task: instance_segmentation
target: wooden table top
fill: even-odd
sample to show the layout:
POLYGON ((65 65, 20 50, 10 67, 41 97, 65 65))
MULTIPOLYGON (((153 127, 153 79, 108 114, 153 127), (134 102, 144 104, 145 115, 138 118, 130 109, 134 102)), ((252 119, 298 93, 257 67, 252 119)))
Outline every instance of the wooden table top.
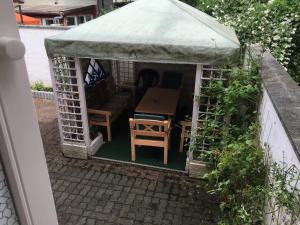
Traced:
POLYGON ((139 103, 135 110, 135 112, 144 113, 154 114, 158 114, 170 116, 175 116, 178 102, 180 93, 179 94, 179 90, 172 89, 158 88, 149 88, 139 103))

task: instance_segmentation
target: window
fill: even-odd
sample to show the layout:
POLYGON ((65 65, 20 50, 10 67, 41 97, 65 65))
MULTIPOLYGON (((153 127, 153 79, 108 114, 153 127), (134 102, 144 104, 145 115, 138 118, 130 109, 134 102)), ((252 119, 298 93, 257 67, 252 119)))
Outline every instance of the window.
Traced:
POLYGON ((71 16, 67 16, 66 19, 67 26, 73 26, 82 24, 91 20, 92 20, 93 16, 91 14, 89 15, 82 15, 74 16, 76 15, 71 16))
POLYGON ((74 16, 67 16, 66 18, 67 26, 72 26, 77 25, 76 21, 76 17, 74 16))
POLYGON ((78 25, 81 24, 82 24, 91 20, 92 20, 92 15, 80 15, 76 17, 78 18, 77 19, 78 25))
POLYGON ((42 21, 42 25, 46 26, 50 26, 50 25, 54 24, 54 20, 51 18, 43 18, 42 21))
POLYGON ((86 18, 86 22, 90 21, 91 19, 92 21, 92 15, 86 15, 85 18, 86 18))
POLYGON ((81 24, 85 23, 85 16, 81 15, 82 16, 78 16, 78 25, 81 24))

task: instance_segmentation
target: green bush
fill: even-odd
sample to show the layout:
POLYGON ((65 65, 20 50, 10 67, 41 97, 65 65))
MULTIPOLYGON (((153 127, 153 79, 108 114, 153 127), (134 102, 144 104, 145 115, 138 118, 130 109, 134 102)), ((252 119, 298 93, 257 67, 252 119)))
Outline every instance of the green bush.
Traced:
MULTIPOLYGON (((241 68, 232 70, 229 76, 229 82, 219 81, 210 82, 212 84, 197 97, 200 102, 202 95, 211 99, 217 99, 218 104, 210 108, 211 114, 207 115, 206 119, 202 127, 195 137, 196 141, 192 147, 200 150, 203 142, 209 143, 209 149, 200 151, 193 151, 199 155, 194 155, 194 159, 197 158, 205 161, 210 165, 211 169, 204 177, 207 181, 208 193, 212 194, 218 197, 223 216, 219 224, 222 225, 238 225, 242 224, 249 225, 263 224, 264 218, 266 214, 266 202, 273 206, 269 213, 277 220, 279 210, 285 210, 289 213, 291 220, 284 223, 288 225, 294 224, 295 219, 299 219, 300 194, 299 190, 291 191, 296 188, 292 186, 300 180, 299 172, 279 166, 271 162, 269 163, 265 161, 265 152, 262 148, 259 138, 260 128, 257 121, 258 111, 261 95, 261 80, 258 67, 251 63, 252 67, 248 72, 241 68)), ((283 224, 278 221, 273 224, 283 224)), ((203 116, 200 112, 199 117, 203 116)))
POLYGON ((221 151, 213 150, 215 165, 210 173, 207 173, 204 178, 208 180, 209 193, 218 195, 220 202, 220 206, 223 212, 223 216, 221 224, 261 224, 263 220, 265 201, 266 197, 264 192, 265 188, 265 181, 267 172, 267 168, 264 163, 264 154, 257 139, 258 127, 256 124, 251 124, 245 133, 236 138, 237 139, 224 146, 221 151))
POLYGON ((50 86, 45 85, 42 81, 38 81, 34 82, 31 86, 31 89, 34 90, 39 91, 43 91, 52 92, 53 90, 54 89, 50 86))

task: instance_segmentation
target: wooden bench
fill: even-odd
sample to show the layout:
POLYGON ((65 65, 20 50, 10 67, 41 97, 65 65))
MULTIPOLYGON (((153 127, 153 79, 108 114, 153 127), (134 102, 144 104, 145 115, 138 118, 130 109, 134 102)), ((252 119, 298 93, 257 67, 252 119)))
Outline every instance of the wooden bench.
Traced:
POLYGON ((161 121, 161 120, 140 119, 136 119, 130 118, 129 121, 130 130, 131 138, 131 160, 134 161, 136 160, 136 150, 135 145, 142 146, 162 147, 164 152, 164 164, 168 164, 168 153, 170 141, 170 130, 171 120, 165 120, 161 121))
POLYGON ((108 76, 105 80, 100 81, 96 84, 95 84, 93 88, 86 90, 87 96, 87 109, 89 124, 90 125, 104 126, 107 130, 107 134, 108 142, 112 142, 111 125, 128 106, 132 100, 131 101, 132 96, 129 92, 119 91, 117 89, 112 76, 108 76))

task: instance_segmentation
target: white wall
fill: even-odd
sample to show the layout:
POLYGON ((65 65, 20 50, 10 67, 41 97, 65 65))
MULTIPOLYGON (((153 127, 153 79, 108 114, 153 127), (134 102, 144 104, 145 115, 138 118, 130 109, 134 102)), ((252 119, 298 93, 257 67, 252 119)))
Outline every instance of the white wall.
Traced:
MULTIPOLYGON (((300 164, 299 160, 296 155, 294 149, 286 131, 281 121, 267 92, 265 88, 263 90, 263 97, 260 109, 260 116, 261 134, 260 139, 266 150, 270 149, 270 157, 273 162, 278 162, 281 166, 283 161, 289 166, 294 165, 300 170, 300 164)), ((282 224, 286 222, 287 224, 291 224, 289 213, 286 212, 284 208, 281 208, 280 212, 273 213, 269 213, 265 215, 265 224, 268 225, 282 224), (273 221, 280 221, 278 223, 273 221)), ((267 212, 272 212, 276 207, 272 200, 268 202, 267 212)), ((292 224, 300 224, 299 220, 292 224)), ((300 188, 300 184, 298 184, 298 189, 300 188)))
POLYGON ((272 158, 274 161, 279 163, 283 161, 283 156, 285 162, 290 165, 295 164, 300 170, 300 163, 291 142, 277 113, 265 88, 263 92, 263 97, 260 110, 261 137, 261 143, 268 145, 271 152, 272 158))
POLYGON ((30 83, 40 80, 46 84, 51 85, 51 79, 48 61, 44 45, 44 38, 52 36, 58 34, 65 31, 65 29, 52 28, 34 27, 19 27, 19 31, 21 40, 24 44, 26 48, 25 59, 30 83))

